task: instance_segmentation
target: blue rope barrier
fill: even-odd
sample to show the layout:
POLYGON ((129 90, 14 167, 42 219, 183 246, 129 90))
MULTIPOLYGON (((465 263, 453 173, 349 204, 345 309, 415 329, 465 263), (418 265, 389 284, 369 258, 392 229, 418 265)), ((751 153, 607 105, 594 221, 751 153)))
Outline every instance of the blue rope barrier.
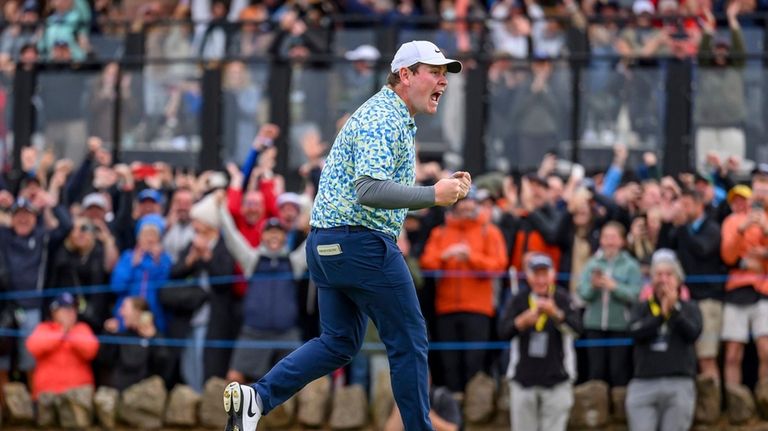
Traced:
MULTIPOLYGON (((108 293, 122 293, 128 291, 132 285, 113 286, 108 284, 100 285, 76 286, 49 288, 42 290, 31 290, 0 292, 0 302, 4 301, 24 299, 51 298, 65 292, 86 295, 108 293)), ((218 285, 263 280, 288 280, 296 278, 289 271, 279 273, 257 273, 248 278, 242 275, 230 275, 210 277, 208 281, 210 285, 218 285)), ((421 274, 428 278, 467 277, 509 279, 509 272, 473 271, 425 271, 421 274)), ((706 283, 724 283, 729 279, 729 275, 710 274, 712 275, 695 275, 686 277, 685 284, 692 285, 706 283)), ((191 278, 180 280, 169 280, 156 288, 160 289, 196 286, 200 284, 200 279, 191 278)), ((570 273, 558 273, 557 280, 565 282, 570 280, 570 273)), ((523 280, 525 275, 519 274, 518 279, 523 280)), ((302 279, 308 279, 307 274, 302 279)), ((767 279, 768 275, 761 277, 767 279)))
MULTIPOLYGON (((242 341, 217 339, 218 340, 205 340, 202 346, 206 348, 214 348, 229 349, 238 348, 256 350, 291 350, 299 347, 304 343, 300 341, 260 340, 242 341)), ((196 345, 193 341, 188 339, 159 337, 150 339, 115 335, 100 335, 96 337, 101 344, 128 345, 156 346, 181 348, 196 345)), ((430 342, 429 350, 434 351, 457 350, 504 350, 509 348, 509 342, 501 341, 490 341, 486 342, 430 342)), ((576 348, 583 348, 629 346, 633 345, 633 340, 629 338, 608 338, 604 339, 589 339, 577 340, 573 343, 576 348)), ((14 329, 0 328, 0 336, 18 338, 26 338, 30 332, 14 329)), ((386 351, 384 343, 365 342, 360 350, 367 351, 386 351)))

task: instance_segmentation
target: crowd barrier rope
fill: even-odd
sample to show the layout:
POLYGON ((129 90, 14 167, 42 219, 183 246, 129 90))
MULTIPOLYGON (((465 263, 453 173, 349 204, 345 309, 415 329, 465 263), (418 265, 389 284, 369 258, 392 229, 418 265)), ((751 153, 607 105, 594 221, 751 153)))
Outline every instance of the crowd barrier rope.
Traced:
MULTIPOLYGON (((12 300, 42 298, 51 298, 65 292, 87 295, 105 293, 124 293, 130 289, 130 284, 119 286, 107 284, 99 285, 75 286, 46 288, 41 290, 14 290, 0 293, 0 302, 12 300)), ((214 285, 264 280, 288 280, 297 278, 290 272, 274 272, 270 273, 256 273, 249 278, 242 275, 229 275, 212 277, 208 278, 208 285, 214 285)), ((422 276, 426 278, 470 277, 479 278, 490 278, 508 280, 511 275, 506 271, 422 271, 422 276)), ((685 285, 694 285, 704 283, 724 283, 729 279, 729 275, 715 274, 697 275, 686 276, 685 285)), ((184 279, 168 280, 155 288, 159 289, 186 287, 200 285, 200 278, 188 278, 184 279)), ((566 282, 570 280, 570 273, 557 273, 557 281, 566 282)), ((524 280, 524 274, 517 273, 517 280, 524 280)), ((306 280, 309 276, 305 274, 302 278, 306 280)), ((768 278, 768 273, 763 277, 768 278)))
MULTIPOLYGON (((129 290, 130 285, 117 286, 104 284, 98 285, 47 288, 42 290, 0 292, 0 302, 24 299, 38 299, 51 298, 65 292, 81 295, 106 294, 104 293, 121 294, 129 290)), ((201 346, 205 348, 218 348, 229 349, 236 348, 262 350, 284 349, 288 350, 298 348, 302 341, 252 340, 248 341, 226 340, 205 340, 201 346)), ((149 339, 114 335, 97 335, 101 344, 127 344, 152 345, 181 348, 199 344, 192 339, 158 337, 149 339)), ((509 348, 509 341, 488 341, 486 342, 430 342, 429 349, 433 351, 450 350, 504 350, 509 348)), ((525 275, 501 271, 422 271, 424 278, 469 277, 504 279, 508 280, 511 276, 523 281, 525 275)), ((231 275, 211 277, 207 280, 210 285, 266 280, 284 280, 297 278, 290 272, 253 274, 250 278, 240 275, 231 275)), ((624 346, 631 346, 634 341, 630 338, 603 338, 601 339, 576 339, 573 344, 577 348, 590 348, 624 346)), ((712 274, 687 276, 684 282, 688 285, 716 282, 722 283, 728 280, 728 275, 712 274)), ((170 280, 158 285, 156 289, 170 289, 200 285, 200 278, 189 278, 178 280, 170 280)), ((19 329, 0 328, 0 337, 24 338, 30 334, 19 329)), ((383 343, 363 343, 361 350, 369 352, 386 351, 383 343)), ((570 273, 559 273, 556 278, 562 282, 570 280, 570 273)))
MULTIPOLYGON (((253 340, 245 341, 219 339, 215 340, 206 340, 200 345, 204 348, 230 349, 237 348, 256 350, 291 350, 301 346, 304 341, 253 340)), ((198 345, 194 340, 182 338, 167 338, 163 337, 145 338, 114 335, 96 335, 101 344, 156 346, 180 348, 198 345)), ((505 341, 485 341, 483 342, 430 342, 428 350, 435 351, 458 350, 504 350, 509 348, 510 343, 505 341)), ((633 340, 629 338, 605 338, 601 339, 579 339, 574 341, 574 347, 579 348, 587 348, 629 346, 633 345, 633 340)), ((30 332, 16 329, 7 329, 0 328, 0 337, 26 338, 30 332)), ((384 343, 364 342, 361 347, 362 351, 371 352, 386 351, 384 343)))

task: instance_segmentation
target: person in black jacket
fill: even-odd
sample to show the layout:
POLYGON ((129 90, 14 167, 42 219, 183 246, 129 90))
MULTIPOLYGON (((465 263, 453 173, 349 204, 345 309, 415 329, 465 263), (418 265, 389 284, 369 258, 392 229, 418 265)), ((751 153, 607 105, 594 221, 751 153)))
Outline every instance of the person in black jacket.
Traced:
POLYGON ((506 306, 499 324, 499 334, 501 339, 511 339, 510 358, 507 375, 510 380, 510 412, 513 430, 565 430, 573 403, 572 382, 575 377, 575 357, 572 340, 573 335, 581 331, 581 319, 572 302, 567 290, 555 288, 555 272, 552 259, 544 253, 530 253, 525 260, 525 274, 530 290, 524 290, 512 297, 506 306))
POLYGON ((720 341, 721 328, 723 320, 723 305, 724 287, 723 280, 715 278, 696 280, 696 276, 708 275, 724 275, 728 272, 720 256, 721 236, 720 226, 706 210, 705 196, 694 190, 683 190, 678 202, 685 215, 685 224, 677 226, 666 222, 661 229, 659 246, 675 251, 683 269, 688 276, 695 276, 687 285, 692 299, 696 301, 702 316, 703 324, 702 334, 696 344, 696 348, 701 374, 720 382, 720 373, 717 363, 720 341))
POLYGON ((95 334, 102 330, 104 321, 110 317, 110 307, 113 300, 111 292, 107 292, 109 276, 118 258, 118 251, 113 237, 106 224, 102 221, 93 222, 85 217, 77 217, 74 222, 73 229, 53 256, 49 272, 48 288, 69 288, 77 296, 79 319, 89 325, 95 334), (92 291, 82 292, 81 287, 92 291), (97 293, 92 289, 101 289, 97 293))
POLYGON ((113 317, 105 321, 103 335, 109 337, 100 344, 97 362, 100 367, 109 370, 109 375, 107 385, 121 391, 153 375, 158 375, 168 382, 172 366, 167 348, 161 345, 153 345, 152 342, 162 337, 155 326, 152 314, 146 301, 141 297, 136 296, 126 298, 122 303, 118 313, 126 328, 120 332, 120 325, 117 319, 113 317), (114 339, 115 337, 128 338, 133 340, 114 339))
MULTIPOLYGON (((4 257, 6 266, 9 270, 10 290, 30 292, 41 291, 44 287, 49 258, 57 249, 69 232, 72 226, 71 219, 66 208, 57 204, 56 198, 41 189, 27 193, 23 188, 18 198, 11 209, 11 227, 0 227, 0 257, 4 257)), ((42 300, 38 297, 18 298, 16 312, 21 330, 30 332, 42 321, 42 300)), ((18 351, 18 369, 25 372, 30 371, 34 368, 35 361, 26 348, 23 338, 19 338, 18 351)))
POLYGON ((656 257, 651 266, 653 295, 649 300, 636 304, 631 314, 630 333, 635 342, 634 352, 635 374, 627 389, 626 406, 629 430, 659 430, 663 431, 688 430, 692 425, 696 395, 694 378, 697 370, 695 343, 702 330, 702 316, 695 303, 680 299, 680 293, 684 272, 674 257, 656 257))
POLYGON ((234 340, 240 328, 237 300, 234 293, 233 281, 227 277, 234 273, 235 263, 219 233, 220 220, 213 197, 209 195, 191 208, 190 215, 195 235, 191 243, 181 253, 171 270, 171 279, 192 279, 194 285, 160 289, 160 301, 170 315, 168 336, 172 338, 185 338, 188 342, 182 353, 180 366, 181 376, 186 384, 201 393, 205 381, 212 376, 225 377, 229 368, 232 349, 222 348, 205 348, 205 340, 234 340), (227 316, 227 318, 215 318, 218 316, 227 316))

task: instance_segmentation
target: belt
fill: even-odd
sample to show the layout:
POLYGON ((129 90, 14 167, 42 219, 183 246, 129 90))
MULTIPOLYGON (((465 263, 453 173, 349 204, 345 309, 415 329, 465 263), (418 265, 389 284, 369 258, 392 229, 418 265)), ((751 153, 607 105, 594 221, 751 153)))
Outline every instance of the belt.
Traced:
POLYGON ((312 230, 320 231, 333 232, 345 232, 349 233, 356 232, 366 232, 374 230, 364 226, 356 225, 346 225, 344 226, 339 226, 327 228, 312 228, 312 230))

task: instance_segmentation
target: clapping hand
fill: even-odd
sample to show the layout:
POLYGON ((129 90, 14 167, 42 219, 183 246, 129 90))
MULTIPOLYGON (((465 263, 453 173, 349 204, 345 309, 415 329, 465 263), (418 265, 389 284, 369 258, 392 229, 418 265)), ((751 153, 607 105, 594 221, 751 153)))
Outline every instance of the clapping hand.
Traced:
POLYGON ((679 297, 678 286, 669 284, 662 287, 662 291, 661 306, 662 312, 665 316, 669 316, 676 305, 678 301, 679 297))
POLYGON ((543 313, 550 317, 555 318, 559 316, 560 312, 559 308, 558 308, 553 299, 549 298, 540 298, 537 302, 538 309, 543 313))
POLYGON ((442 259, 456 258, 462 260, 467 260, 470 254, 470 250, 467 244, 463 243, 458 243, 452 245, 445 250, 442 255, 442 259))
POLYGON ((515 318, 514 323, 518 330, 523 331, 535 325, 539 317, 540 313, 539 308, 529 308, 515 318))

